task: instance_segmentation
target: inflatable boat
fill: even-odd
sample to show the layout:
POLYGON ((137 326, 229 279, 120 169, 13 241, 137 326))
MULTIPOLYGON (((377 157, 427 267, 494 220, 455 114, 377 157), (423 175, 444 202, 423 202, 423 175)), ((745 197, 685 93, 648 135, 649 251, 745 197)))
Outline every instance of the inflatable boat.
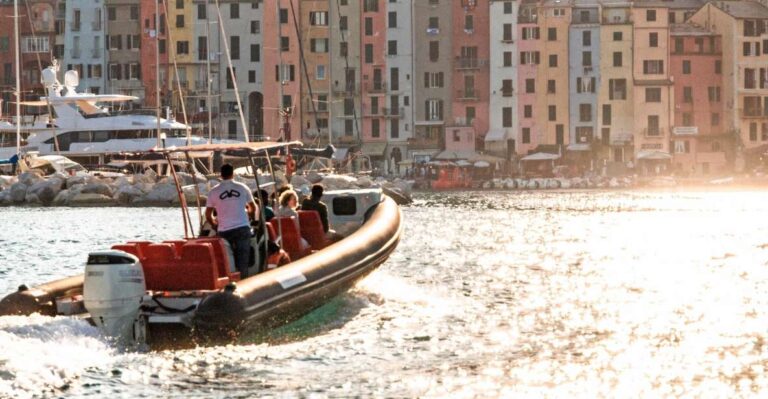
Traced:
MULTIPOLYGON (((318 214, 312 211, 300 211, 298 219, 278 217, 266 222, 263 208, 255 225, 252 243, 250 277, 243 279, 235 268, 232 252, 226 240, 206 235, 202 225, 201 234, 193 235, 184 190, 174 175, 184 216, 185 238, 156 243, 145 241, 118 243, 109 249, 88 254, 84 274, 35 286, 23 286, 0 301, 0 315, 28 315, 33 313, 85 317, 105 334, 124 345, 154 348, 192 344, 218 344, 235 342, 241 337, 288 323, 313 310, 347 289, 387 260, 398 244, 401 233, 401 217, 398 205, 378 189, 329 191, 322 198, 329 208, 329 225, 342 237, 334 242, 328 241, 318 214)), ((272 159, 300 143, 248 143, 182 147, 160 152, 171 162, 171 154, 216 151, 247 157, 257 171, 267 169, 273 174, 272 159)))

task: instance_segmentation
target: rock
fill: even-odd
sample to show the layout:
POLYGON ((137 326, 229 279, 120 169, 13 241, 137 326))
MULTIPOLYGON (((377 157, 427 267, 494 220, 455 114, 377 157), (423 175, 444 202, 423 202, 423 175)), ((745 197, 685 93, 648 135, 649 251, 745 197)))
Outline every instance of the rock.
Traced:
POLYGON ((38 202, 44 205, 51 205, 54 200, 65 184, 65 180, 61 178, 55 177, 39 181, 27 189, 27 197, 26 202, 30 203, 30 197, 34 196, 38 202))
POLYGON ((11 204, 10 191, 11 190, 6 190, 4 191, 0 191, 0 206, 6 206, 11 204))
POLYGON ((42 179, 38 174, 31 172, 24 172, 18 176, 18 182, 19 182, 27 186, 31 186, 42 179))
POLYGON ((11 186, 9 190, 10 192, 10 198, 12 202, 18 204, 24 202, 26 195, 27 185, 21 182, 17 182, 11 186))
POLYGON ((336 175, 329 175, 322 180, 322 184, 326 187, 327 190, 342 190, 352 188, 352 185, 356 183, 356 179, 350 176, 336 175))
POLYGON ((134 201, 134 203, 147 204, 163 204, 167 205, 177 201, 178 195, 175 185, 169 184, 156 184, 149 193, 134 201))
POLYGON ((145 194, 138 186, 126 185, 118 187, 113 196, 113 199, 120 204, 127 205, 132 203, 135 199, 139 198, 145 194))
POLYGON ((13 184, 17 182, 17 179, 13 176, 0 176, 0 188, 7 188, 11 186, 13 184))
POLYGON ((141 174, 137 174, 133 176, 134 183, 147 183, 154 184, 157 180, 157 174, 152 168, 148 168, 141 174))
POLYGON ((319 183, 323 180, 323 176, 322 176, 316 171, 311 171, 306 175, 307 180, 313 184, 319 183))
POLYGON ((99 181, 95 181, 85 184, 80 193, 87 194, 100 194, 111 198, 113 195, 112 190, 108 184, 99 181))
POLYGON ((71 193, 70 190, 66 189, 61 191, 56 195, 56 196, 52 202, 53 206, 66 206, 70 198, 71 193))
POLYGON ((77 175, 79 176, 74 176, 67 178, 66 183, 66 188, 70 188, 75 185, 82 184, 86 184, 88 180, 88 176, 82 175, 77 175))
POLYGON ((369 177, 365 176, 362 176, 357 179, 356 185, 361 188, 370 188, 373 184, 373 183, 369 177))
POLYGON ((110 197, 105 195, 94 193, 78 193, 68 200, 68 205, 73 206, 101 206, 110 205, 114 204, 114 200, 110 197))
POLYGON ((27 205, 42 205, 41 201, 37 195, 32 193, 27 193, 24 200, 27 205))

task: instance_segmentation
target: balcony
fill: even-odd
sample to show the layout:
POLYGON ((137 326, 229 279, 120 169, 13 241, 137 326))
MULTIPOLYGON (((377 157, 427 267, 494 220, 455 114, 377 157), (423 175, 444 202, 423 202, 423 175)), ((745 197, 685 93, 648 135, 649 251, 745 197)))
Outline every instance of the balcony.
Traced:
POLYGON ((334 94, 349 96, 360 95, 360 86, 356 84, 344 84, 342 85, 335 85, 332 90, 334 94))
POLYGON ((93 31, 101 31, 102 27, 102 24, 100 20, 98 21, 92 21, 91 23, 91 27, 93 31))
POLYGON ((79 49, 72 49, 71 48, 70 53, 71 58, 77 59, 80 58, 81 52, 81 50, 79 49))
POLYGON ((366 82, 364 86, 367 93, 384 93, 388 91, 388 86, 386 82, 380 81, 374 81, 372 82, 366 82))
POLYGON ((534 10, 528 9, 520 9, 520 11, 518 17, 518 23, 537 23, 538 19, 538 16, 534 10))
POLYGON ((453 127, 473 127, 473 119, 471 119, 464 117, 455 117, 454 120, 453 127))
POLYGON ((74 32, 77 32, 81 30, 81 23, 78 21, 72 21, 74 22, 70 22, 70 30, 74 32))
POLYGON ((458 101, 477 101, 480 97, 479 90, 473 89, 462 89, 456 91, 456 95, 455 99, 458 101))
POLYGON ((388 118, 399 118, 404 116, 405 114, 405 109, 404 107, 394 108, 386 108, 386 107, 381 109, 384 116, 388 118))
POLYGON ((479 69, 488 65, 488 59, 481 59, 474 57, 467 57, 457 56, 455 59, 455 68, 460 70, 479 69))
POLYGON ((741 109, 740 114, 741 118, 749 119, 752 118, 764 118, 768 117, 768 109, 764 110, 757 108, 749 108, 747 109, 741 109))
POLYGON ((661 128, 652 129, 646 128, 642 130, 645 137, 652 138, 663 138, 665 135, 665 129, 661 128))
POLYGON ((418 150, 435 149, 439 148, 439 143, 437 138, 414 137, 416 138, 408 138, 407 143, 408 141, 408 148, 411 150, 418 150))
POLYGON ((512 97, 514 94, 514 90, 511 88, 505 88, 503 87, 500 91, 502 97, 512 97))
POLYGON ((630 24, 632 23, 631 19, 628 13, 626 14, 603 15, 602 20, 602 24, 607 25, 611 25, 630 24))

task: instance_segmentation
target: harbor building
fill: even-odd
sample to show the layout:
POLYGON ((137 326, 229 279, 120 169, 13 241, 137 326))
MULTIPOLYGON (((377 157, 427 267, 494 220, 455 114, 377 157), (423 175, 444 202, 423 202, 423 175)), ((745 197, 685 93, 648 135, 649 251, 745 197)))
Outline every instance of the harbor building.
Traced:
MULTIPOLYGON (((517 54, 510 50, 504 52, 502 62, 505 68, 511 68, 517 71, 517 95, 519 130, 517 134, 516 144, 518 154, 526 154, 532 152, 543 140, 543 133, 542 128, 536 121, 541 111, 536 103, 538 95, 536 91, 542 89, 543 83, 539 76, 539 65, 542 61, 547 67, 558 64, 557 54, 550 58, 541 52, 543 48, 540 39, 540 29, 537 24, 539 11, 535 0, 523 0, 519 8, 517 22, 517 54)), ((510 125, 508 117, 505 125, 510 125)))
POLYGON ((569 90, 569 31, 572 9, 568 4, 557 0, 546 0, 540 2, 538 14, 538 25, 531 34, 541 37, 538 49, 525 55, 521 52, 521 63, 533 61, 538 67, 537 78, 535 90, 536 96, 536 106, 538 113, 535 118, 538 129, 538 144, 546 146, 539 149, 558 152, 562 154, 569 143, 569 90), (540 57, 537 51, 541 51, 540 57))
POLYGON ((599 105, 597 92, 600 85, 600 69, 602 56, 600 42, 600 20, 599 3, 595 1, 578 1, 572 9, 571 20, 568 37, 569 41, 568 67, 569 71, 569 140, 570 144, 567 148, 570 156, 589 163, 592 150, 598 150, 603 142, 601 134, 598 128, 598 111, 599 105))
POLYGON ((359 150, 361 142, 362 117, 360 84, 361 80, 361 58, 360 54, 361 44, 360 40, 362 7, 361 1, 330 1, 330 17, 331 23, 330 36, 329 79, 331 88, 329 97, 330 125, 332 131, 334 144, 346 150, 359 150))
POLYGON ((362 140, 361 153, 370 159, 373 164, 378 165, 383 164, 386 147, 387 133, 386 119, 392 111, 386 102, 387 97, 386 64, 387 55, 385 50, 387 41, 386 33, 387 13, 386 2, 382 0, 364 0, 360 11, 361 31, 360 39, 362 59, 360 67, 361 71, 361 106, 363 116, 362 123, 362 140))
POLYGON ((519 90, 518 81, 518 58, 517 53, 518 31, 516 27, 518 23, 518 1, 492 1, 489 6, 490 23, 489 38, 489 91, 488 132, 485 137, 485 150, 495 156, 510 159, 517 149, 516 144, 517 133, 519 129, 517 94, 519 90))
MULTIPOLYGON (((229 123, 222 123, 220 110, 222 109, 220 87, 220 75, 222 71, 226 72, 226 63, 220 64, 222 51, 218 20, 218 13, 214 3, 209 0, 195 0, 193 4, 187 5, 191 8, 192 20, 189 21, 191 32, 189 44, 189 61, 185 66, 189 82, 186 96, 187 112, 189 116, 189 123, 195 132, 204 137, 210 135, 218 137, 228 136, 229 132, 224 133, 229 123), (211 125, 209 129, 209 118, 211 125)), ((248 133, 255 134, 260 134, 252 128, 248 133)), ((252 40, 260 40, 252 34, 252 40)), ((238 137, 243 133, 237 132, 238 137)))
POLYGON ((170 105, 175 114, 177 120, 188 123, 190 118, 189 112, 193 105, 188 101, 194 90, 194 71, 191 67, 193 56, 192 48, 194 29, 194 13, 195 9, 191 3, 183 1, 166 1, 162 2, 161 7, 166 17, 166 24, 168 28, 168 41, 170 45, 167 49, 169 56, 169 85, 170 105), (184 110, 187 114, 185 121, 184 110))
POLYGON ((105 66, 101 73, 106 80, 104 94, 118 94, 134 96, 140 98, 134 105, 139 106, 145 103, 145 87, 142 82, 142 61, 140 52, 142 31, 140 17, 140 0, 105 0, 105 66), (114 75, 109 74, 110 69, 114 71, 114 75), (132 70, 136 72, 134 76, 130 75, 132 70), (124 71, 118 75, 118 70, 124 71))
POLYGON ((319 0, 302 0, 299 21, 301 36, 302 55, 301 98, 303 103, 301 120, 303 124, 302 130, 302 140, 309 145, 329 142, 329 114, 330 82, 329 78, 330 36, 331 22, 329 12, 330 2, 319 0))
MULTIPOLYGON (((65 49, 62 65, 67 70, 73 70, 77 72, 80 78, 77 91, 103 95, 106 85, 104 41, 105 37, 104 4, 102 0, 68 0, 66 3, 64 45, 65 49)), ((138 64, 121 65, 123 74, 130 80, 136 80, 140 78, 138 64)), ((129 46, 133 37, 125 37, 128 42, 119 44, 129 46)), ((121 39, 124 37, 115 35, 111 40, 121 39)))
POLYGON ((413 135, 413 114, 414 110, 413 95, 413 78, 412 21, 411 1, 400 1, 398 2, 384 2, 387 8, 386 43, 386 65, 385 69, 387 98, 385 100, 385 125, 387 129, 387 143, 386 156, 393 171, 398 172, 399 163, 406 159, 408 148, 408 141, 413 135))
MULTIPOLYGON (((162 5, 155 0, 140 0, 140 10, 141 32, 139 51, 141 60, 139 73, 144 84, 144 104, 146 108, 162 107, 170 105, 169 67, 169 61, 167 48, 168 44, 165 13, 162 9, 162 5), (160 98, 156 95, 159 85, 160 98)), ((109 60, 108 79, 123 80, 120 65, 109 60)), ((110 39, 109 47, 110 51, 121 49, 121 45, 117 45, 119 41, 110 39)))

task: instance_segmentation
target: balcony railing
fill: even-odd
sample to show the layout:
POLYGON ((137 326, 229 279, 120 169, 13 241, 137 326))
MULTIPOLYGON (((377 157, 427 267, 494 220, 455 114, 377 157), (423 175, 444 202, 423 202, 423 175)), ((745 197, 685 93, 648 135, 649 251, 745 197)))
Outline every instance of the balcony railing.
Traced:
POLYGON ((456 99, 459 101, 474 101, 480 99, 479 90, 475 89, 461 89, 456 91, 456 99))
POLYGON ((630 24, 632 19, 628 16, 624 15, 612 15, 610 16, 603 16, 602 19, 602 24, 608 25, 625 24, 630 24))
POLYGON ((455 60, 455 69, 479 69, 488 65, 488 59, 482 59, 474 57, 466 57, 458 56, 455 60))
POLYGON ((536 23, 538 19, 538 15, 535 13, 526 13, 522 12, 524 13, 519 13, 518 18, 518 23, 536 23))
POLYGON ((503 97, 512 97, 514 94, 514 90, 511 88, 502 88, 500 91, 503 97))
POLYGON ((405 115, 405 109, 404 107, 394 108, 388 108, 384 107, 386 108, 382 108, 382 112, 385 117, 392 118, 397 118, 401 117, 405 115))
POLYGON ((431 138, 418 137, 414 138, 408 138, 408 148, 412 150, 433 149, 438 149, 439 143, 437 138, 431 138))
POLYGON ((383 93, 388 91, 388 86, 386 82, 380 81, 374 81, 372 82, 366 82, 364 86, 365 86, 365 91, 369 93, 383 93))
POLYGON ((643 135, 647 137, 663 137, 665 134, 665 129, 661 128, 653 129, 645 128, 643 131, 643 135))
POLYGON ((360 94, 360 86, 357 84, 341 84, 339 85, 335 85, 332 90, 334 94, 346 95, 349 96, 353 95, 360 94))

